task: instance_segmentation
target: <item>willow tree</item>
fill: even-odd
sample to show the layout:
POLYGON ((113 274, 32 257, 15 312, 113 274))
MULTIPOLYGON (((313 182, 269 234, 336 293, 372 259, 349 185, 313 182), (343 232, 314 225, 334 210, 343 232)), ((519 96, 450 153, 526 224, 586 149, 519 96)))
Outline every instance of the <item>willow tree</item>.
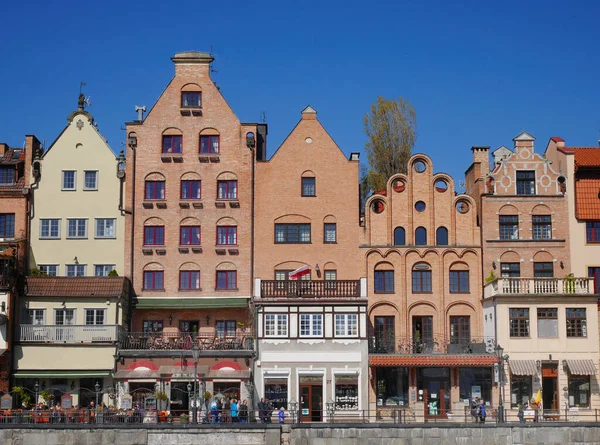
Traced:
POLYGON ((381 96, 372 104, 370 112, 364 116, 364 130, 368 138, 365 147, 368 163, 368 168, 363 169, 363 173, 361 181, 361 190, 364 197, 377 190, 385 189, 387 180, 395 173, 407 173, 407 166, 416 138, 416 113, 410 102, 401 97, 395 100, 389 100, 381 96))

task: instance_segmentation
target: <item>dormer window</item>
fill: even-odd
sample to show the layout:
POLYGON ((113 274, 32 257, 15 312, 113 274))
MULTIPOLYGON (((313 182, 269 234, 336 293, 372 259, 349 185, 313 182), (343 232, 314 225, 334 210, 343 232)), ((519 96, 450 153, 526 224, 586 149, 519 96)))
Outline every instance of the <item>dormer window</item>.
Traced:
POLYGON ((14 182, 15 176, 15 171, 14 169, 9 167, 10 168, 2 167, 4 168, 0 168, 0 185, 13 185, 15 181, 14 182))
POLYGON ((195 91, 185 91, 187 92, 182 92, 181 97, 181 108, 201 108, 201 92, 195 91))

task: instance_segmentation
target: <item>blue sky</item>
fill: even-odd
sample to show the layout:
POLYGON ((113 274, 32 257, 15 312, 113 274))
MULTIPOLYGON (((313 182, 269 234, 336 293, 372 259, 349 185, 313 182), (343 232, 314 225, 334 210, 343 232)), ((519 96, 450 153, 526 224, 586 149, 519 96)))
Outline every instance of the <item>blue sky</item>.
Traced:
POLYGON ((561 135, 569 145, 596 145, 600 135, 600 2, 594 1, 441 1, 437 2, 287 1, 143 1, 56 2, 52 1, 3 2, 0 13, 3 18, 0 46, 0 140, 15 146, 23 145, 24 135, 33 133, 49 145, 61 131, 70 112, 75 110, 80 81, 86 81, 85 94, 91 96, 93 105, 90 109, 114 151, 120 151, 124 139, 123 122, 135 119, 134 104, 151 107, 174 73, 170 57, 177 52, 189 50, 214 51, 215 58, 213 78, 242 122, 260 121, 264 111, 269 125, 268 152, 273 153, 300 118, 300 112, 308 103, 316 109, 320 120, 345 153, 364 150, 363 117, 378 96, 408 98, 418 113, 418 138, 414 151, 430 154, 436 170, 450 173, 458 184, 471 161, 471 145, 512 146, 512 138, 525 129, 537 137, 537 150, 542 152, 550 136, 561 135))

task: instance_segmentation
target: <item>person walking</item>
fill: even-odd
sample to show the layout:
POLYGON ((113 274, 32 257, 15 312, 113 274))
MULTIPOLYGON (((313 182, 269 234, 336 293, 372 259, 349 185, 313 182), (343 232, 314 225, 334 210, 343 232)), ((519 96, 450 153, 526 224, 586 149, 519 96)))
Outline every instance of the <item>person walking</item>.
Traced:
POLYGON ((264 398, 261 398, 258 404, 259 414, 259 418, 260 416, 261 423, 266 423, 266 406, 264 398))
POLYGON ((479 417, 480 423, 485 423, 486 415, 486 409, 485 404, 483 399, 481 399, 481 401, 479 409, 479 417))
POLYGON ((239 408, 239 418, 241 423, 247 423, 248 421, 248 409, 247 400, 244 400, 240 407, 239 408))
POLYGON ((281 424, 285 423, 285 412, 283 407, 280 407, 280 409, 278 415, 278 423, 281 424))
POLYGON ((475 423, 478 423, 479 419, 479 398, 475 397, 471 405, 471 415, 474 419, 475 423))
POLYGON ((231 417, 232 423, 238 423, 238 406, 237 399, 233 399, 233 401, 231 404, 231 417))
POLYGON ((217 399, 213 399, 213 401, 210 407, 211 423, 217 423, 218 419, 219 412, 218 408, 217 399))
POLYGON ((520 423, 525 423, 524 416, 524 410, 522 404, 519 404, 518 407, 518 418, 520 423))

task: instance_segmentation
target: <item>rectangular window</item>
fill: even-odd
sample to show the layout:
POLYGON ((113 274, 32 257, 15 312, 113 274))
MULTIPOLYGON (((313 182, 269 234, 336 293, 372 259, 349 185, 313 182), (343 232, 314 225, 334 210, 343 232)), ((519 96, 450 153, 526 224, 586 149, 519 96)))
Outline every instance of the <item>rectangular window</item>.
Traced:
POLYGON ((311 243, 311 224, 275 224, 275 243, 288 243, 292 244, 303 243, 311 243))
POLYGON ((396 340, 395 335, 395 318, 392 316, 376 316, 374 319, 373 329, 374 337, 374 343, 372 346, 373 352, 382 353, 394 353, 395 351, 396 340))
POLYGON ((15 213, 6 214, 0 214, 0 237, 5 238, 14 238, 15 228, 15 213))
POLYGON ((45 325, 45 309, 30 309, 26 311, 25 324, 40 325, 45 325))
POLYGON ((450 271, 449 279, 450 285, 450 293, 469 293, 469 271, 450 271))
POLYGON ((165 200, 165 181, 145 181, 145 192, 144 199, 149 200, 165 200))
POLYGON ((506 278, 515 278, 520 277, 520 263, 501 263, 501 277, 506 278))
POLYGON ((509 315, 510 319, 509 321, 510 333, 510 337, 530 337, 529 326, 529 308, 509 308, 509 315))
POLYGON ((337 227, 336 223, 325 223, 324 226, 324 243, 337 243, 337 227))
POLYGON ((58 276, 58 265, 54 264, 52 265, 38 265, 40 271, 44 273, 48 276, 58 276))
POLYGON ((116 219, 112 218, 96 218, 96 238, 116 238, 116 219))
POLYGON ((553 278, 553 262, 534 262, 534 278, 553 278))
POLYGON ((516 183, 517 195, 535 195, 535 171, 516 171, 516 183))
POLYGON ((188 200, 192 200, 201 199, 201 180, 181 180, 181 199, 188 200))
POLYGON ((85 315, 86 325, 105 325, 105 309, 85 309, 85 315))
POLYGON ((111 271, 116 269, 114 264, 105 264, 103 265, 96 265, 94 266, 95 270, 95 276, 98 277, 104 277, 108 276, 111 271))
POLYGON ((182 135, 164 135, 162 138, 162 153, 165 154, 175 153, 176 154, 182 154, 182 135))
POLYGON ((325 288, 327 290, 336 290, 337 288, 337 270, 324 270, 324 274, 325 288))
POLYGON ((238 199, 237 186, 238 184, 237 180, 218 180, 217 183, 217 199, 228 200, 233 200, 238 199))
POLYGON ((13 168, 9 168, 3 167, 1 168, 0 169, 0 185, 13 185, 15 181, 15 171, 17 171, 13 168))
POLYGON ((164 271, 144 271, 144 290, 164 290, 164 271))
POLYGON ((182 92, 181 97, 181 108, 197 108, 201 107, 201 92, 182 92))
POLYGON ((500 215, 499 220, 500 240, 515 240, 519 239, 518 215, 500 215))
POLYGON ((537 323, 538 337, 543 338, 554 338, 558 337, 558 308, 537 308, 537 323))
POLYGON ((541 240, 544 239, 548 239, 548 240, 552 238, 552 232, 551 215, 533 215, 532 219, 533 231, 533 239, 541 240))
POLYGON ((471 341, 470 332, 470 316, 450 316, 450 343, 452 344, 469 345, 471 341))
POLYGON ((375 367, 375 373, 374 377, 375 381, 376 401, 378 407, 385 406, 396 408, 409 406, 409 396, 411 389, 411 385, 409 384, 410 368, 406 367, 375 367))
POLYGON ((335 337, 358 337, 358 314, 335 314, 335 337))
POLYGON ((62 171, 62 190, 64 190, 69 191, 76 190, 76 171, 62 171))
POLYGON ((323 314, 300 314, 300 337, 322 337, 323 333, 323 314))
POLYGON ((201 231, 200 226, 180 226, 180 245, 184 246, 185 245, 201 245, 201 231))
POLYGON ((316 178, 312 177, 303 177, 302 180, 302 196, 307 197, 311 197, 316 196, 316 178))
POLYGON ((590 376, 568 375, 568 399, 569 407, 589 408, 590 404, 590 376))
POLYGON ((179 290, 187 290, 200 289, 200 271, 180 271, 179 284, 179 290))
POLYGON ((98 190, 98 180, 97 182, 98 171, 84 171, 84 190, 98 190))
POLYGON ((532 391, 531 376, 525 376, 511 375, 510 381, 511 399, 511 408, 517 408, 520 404, 523 408, 532 398, 532 391))
POLYGON ((374 273, 374 287, 375 293, 394 293, 394 270, 387 270, 377 271, 377 269, 374 273))
POLYGON ((75 309, 55 309, 55 325, 75 325, 75 309))
POLYGON ((80 219, 67 219, 67 238, 76 238, 83 239, 87 238, 87 225, 88 219, 78 218, 80 219))
POLYGON ((86 276, 86 265, 82 264, 69 264, 71 265, 66 265, 66 276, 69 277, 79 277, 86 276))
POLYGON ((432 292, 431 274, 431 270, 412 270, 412 293, 427 293, 432 292))
POLYGON ((600 243, 600 221, 587 221, 586 224, 586 243, 600 243))
POLYGON ((335 375, 335 402, 334 409, 337 411, 347 411, 358 410, 359 405, 358 390, 358 375, 335 375))
POLYGON ((228 337, 236 337, 236 324, 237 324, 235 320, 217 320, 215 324, 217 337, 221 338, 228 337))
POLYGON ((592 291, 596 294, 600 294, 600 267, 588 267, 588 277, 592 278, 594 279, 593 286, 594 291, 592 291))
POLYGON ((265 399, 269 400, 275 410, 280 410, 280 408, 288 409, 288 389, 287 378, 267 378, 265 375, 264 382, 264 393, 265 399))
POLYGON ((155 333, 162 333, 163 329, 163 321, 161 320, 143 320, 143 333, 147 335, 155 333))
POLYGON ((233 290, 237 289, 237 271, 233 271, 217 271, 216 282, 216 289, 221 290, 233 290))
POLYGON ((60 239, 60 219, 40 219, 40 239, 60 239))
POLYGON ((200 154, 218 154, 220 151, 220 135, 204 135, 200 137, 200 154))
POLYGON ((287 314, 264 314, 265 319, 264 326, 265 337, 287 337, 288 333, 288 318, 287 314))
POLYGON ((566 308, 566 317, 567 337, 587 337, 586 308, 566 308))
POLYGON ((164 226, 144 226, 144 245, 149 246, 161 246, 165 244, 164 231, 164 226))
POLYGON ((217 226, 217 245, 237 245, 237 226, 217 226))

